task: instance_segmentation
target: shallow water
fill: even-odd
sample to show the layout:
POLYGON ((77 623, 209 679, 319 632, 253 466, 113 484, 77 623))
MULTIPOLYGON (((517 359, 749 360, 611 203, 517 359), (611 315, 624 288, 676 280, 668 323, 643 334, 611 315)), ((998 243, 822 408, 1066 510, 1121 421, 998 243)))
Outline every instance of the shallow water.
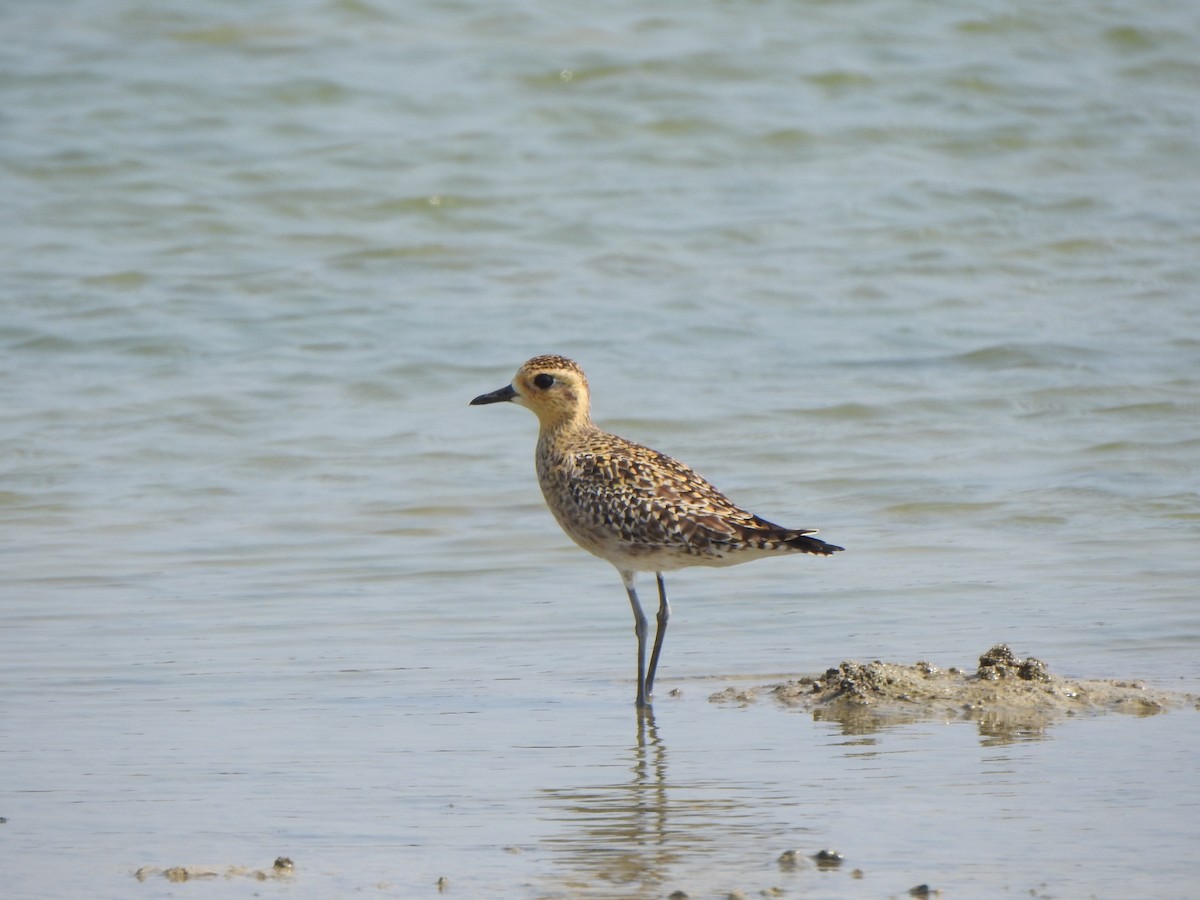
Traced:
POLYGON ((1174 4, 726 3, 654 8, 626 2, 550 13, 541 4, 305 2, 154 4, 74 0, 0 10, 0 170, 6 264, 0 272, 0 498, 0 886, 8 897, 176 896, 180 886, 132 877, 140 866, 297 864, 288 881, 217 880, 204 893, 429 895, 443 876, 456 896, 716 896, 780 886, 793 895, 898 896, 922 882, 954 895, 1189 896, 1197 875, 1196 712, 1075 719, 1003 741, 968 724, 914 723, 863 734, 763 703, 743 710, 707 703, 709 693, 861 658, 966 666, 998 640, 1070 677, 1125 677, 1172 690, 1200 691, 1200 263, 1199 29, 1194 10, 1174 4), (522 409, 466 407, 536 352, 570 354, 588 369, 598 422, 686 460, 754 511, 848 547, 833 560, 785 559, 669 577, 674 608, 652 728, 633 715, 633 635, 617 574, 568 544, 544 508, 531 471, 535 421, 522 409), (840 869, 782 871, 782 851, 844 853, 840 869))

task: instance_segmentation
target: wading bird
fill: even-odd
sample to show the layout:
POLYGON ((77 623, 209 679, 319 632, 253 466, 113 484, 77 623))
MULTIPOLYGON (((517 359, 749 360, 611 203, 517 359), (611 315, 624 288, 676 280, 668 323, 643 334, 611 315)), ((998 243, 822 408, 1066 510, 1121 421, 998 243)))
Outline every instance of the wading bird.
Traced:
POLYGON ((536 447, 536 471, 545 500, 562 529, 582 548, 611 563, 620 573, 633 611, 637 641, 637 706, 648 706, 670 612, 662 573, 690 566, 730 566, 766 556, 799 553, 827 556, 844 549, 811 536, 816 531, 780 527, 738 507, 691 468, 670 457, 600 429, 591 420, 588 381, 576 362, 560 356, 536 356, 522 365, 509 385, 471 400, 471 406, 510 401, 533 410, 541 426, 536 447), (648 670, 645 661, 648 624, 634 587, 637 572, 655 572, 659 596, 657 628, 648 670))

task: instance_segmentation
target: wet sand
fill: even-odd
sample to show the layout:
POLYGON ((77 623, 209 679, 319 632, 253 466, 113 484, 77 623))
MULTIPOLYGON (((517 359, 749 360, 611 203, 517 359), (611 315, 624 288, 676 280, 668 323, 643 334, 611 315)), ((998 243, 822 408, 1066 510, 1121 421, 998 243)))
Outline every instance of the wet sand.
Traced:
MULTIPOLYGON (((844 734, 866 734, 920 721, 975 722, 988 747, 1035 739, 1064 719, 1118 713, 1135 718, 1154 718, 1173 709, 1200 709, 1200 696, 1150 688, 1140 682, 1121 678, 1076 680, 1053 675, 1048 664, 1038 658, 1018 658, 1006 645, 997 644, 981 655, 973 669, 937 666, 925 661, 908 664, 844 661, 820 675, 793 678, 749 688, 729 687, 708 696, 711 703, 741 708, 761 702, 810 713, 816 721, 835 723, 844 734)), ((782 895, 797 876, 833 878, 821 884, 849 896, 865 895, 883 879, 889 879, 885 892, 892 896, 938 896, 942 891, 936 881, 897 883, 900 872, 884 867, 860 846, 847 853, 817 844, 790 849, 778 846, 764 855, 758 871, 741 871, 736 877, 755 886, 712 891, 710 883, 703 896, 737 897, 782 895)), ((272 866, 202 865, 144 866, 132 874, 140 881, 283 881, 295 877, 291 858, 279 857, 272 866)), ((584 896, 627 895, 610 884, 611 873, 595 874, 590 888, 583 888, 590 870, 585 865, 561 881, 552 878, 548 886, 551 895, 584 896)), ((651 716, 641 721, 638 747, 656 763, 638 772, 665 769, 664 749, 651 716)), ((471 883, 474 872, 451 869, 425 885, 430 895, 449 892, 456 883, 471 883)), ((637 809, 666 802, 650 784, 649 794, 635 793, 637 809)), ((687 897, 688 892, 663 890, 661 896, 687 897)), ((611 825, 611 808, 603 806, 605 829, 611 825)), ((505 847, 504 853, 524 853, 520 847, 505 847)), ((707 880, 698 871, 696 878, 702 885, 707 880)))
POLYGON ((143 882, 156 877, 161 877, 170 882, 179 883, 196 880, 217 879, 248 879, 262 881, 291 877, 295 866, 289 857, 278 857, 270 867, 258 868, 241 865, 177 865, 164 868, 152 866, 143 866, 134 873, 136 879, 143 882))
POLYGON ((1175 707, 1200 708, 1199 696, 1149 688, 1139 681, 1120 679, 1073 680, 1054 675, 1045 661, 1032 657, 1020 660, 1006 644, 996 644, 980 656, 973 673, 958 667, 941 668, 923 660, 907 665, 874 661, 866 664, 847 660, 821 674, 743 689, 730 687, 709 696, 712 703, 743 705, 768 697, 787 707, 810 710, 817 721, 838 721, 859 731, 930 719, 977 721, 982 729, 996 735, 1043 729, 1062 717, 1113 712, 1140 717, 1157 715, 1175 707))

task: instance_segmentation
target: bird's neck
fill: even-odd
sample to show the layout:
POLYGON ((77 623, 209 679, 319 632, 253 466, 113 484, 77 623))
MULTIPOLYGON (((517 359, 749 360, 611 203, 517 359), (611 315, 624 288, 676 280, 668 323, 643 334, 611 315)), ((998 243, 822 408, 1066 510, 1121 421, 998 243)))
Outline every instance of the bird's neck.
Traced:
POLYGON ((572 415, 559 417, 552 420, 541 420, 538 441, 539 453, 553 452, 556 448, 560 448, 581 436, 597 431, 597 426, 593 423, 587 410, 582 410, 572 415))

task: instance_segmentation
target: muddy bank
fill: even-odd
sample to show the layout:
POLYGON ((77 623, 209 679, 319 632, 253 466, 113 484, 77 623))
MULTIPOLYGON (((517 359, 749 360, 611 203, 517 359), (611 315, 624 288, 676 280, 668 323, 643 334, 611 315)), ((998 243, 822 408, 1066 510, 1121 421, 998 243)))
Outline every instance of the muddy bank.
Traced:
POLYGON ((956 667, 944 668, 923 661, 905 665, 876 661, 864 664, 847 660, 819 675, 745 689, 729 688, 711 695, 711 702, 744 705, 766 697, 788 706, 811 710, 815 719, 838 721, 857 732, 890 725, 933 718, 979 722, 982 728, 1000 735, 1041 729, 1064 716, 1113 712, 1137 716, 1156 715, 1174 707, 1200 708, 1200 697, 1148 688, 1140 682, 1116 679, 1072 680, 1053 675, 1045 662, 1035 658, 1019 659, 1006 644, 997 644, 982 654, 973 672, 956 667))

